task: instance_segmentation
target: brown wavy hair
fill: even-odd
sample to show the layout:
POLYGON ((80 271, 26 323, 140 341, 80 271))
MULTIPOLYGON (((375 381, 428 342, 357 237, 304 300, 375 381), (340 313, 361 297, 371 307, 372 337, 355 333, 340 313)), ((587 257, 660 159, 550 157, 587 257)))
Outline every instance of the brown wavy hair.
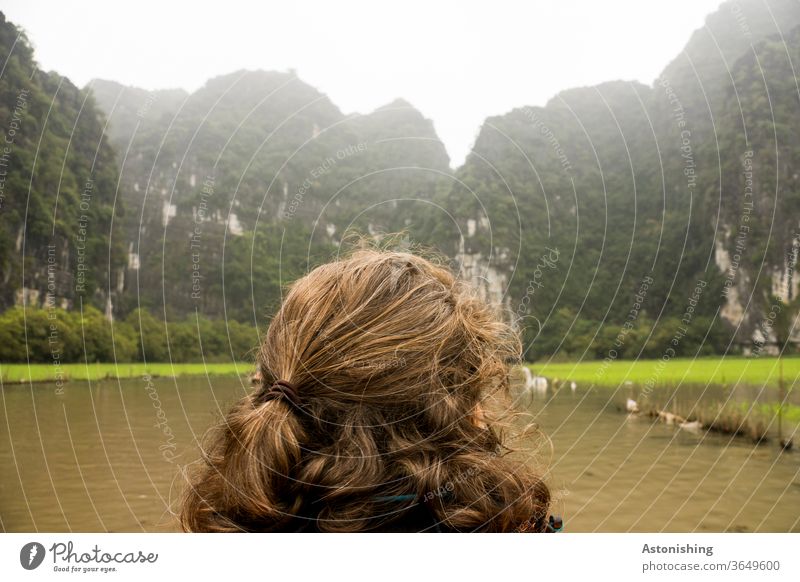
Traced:
POLYGON ((448 269, 411 253, 361 249, 343 259, 320 266, 293 284, 272 321, 257 355, 259 384, 253 393, 238 401, 211 435, 185 489, 178 516, 185 531, 302 531, 310 528, 320 531, 370 531, 390 527, 418 505, 449 531, 543 531, 550 501, 549 489, 526 462, 510 460, 499 420, 490 410, 502 409, 509 395, 509 366, 520 359, 520 343, 517 334, 448 269), (265 392, 279 379, 296 386, 300 408, 285 398, 264 398, 265 392), (398 504, 397 499, 417 500, 398 504))

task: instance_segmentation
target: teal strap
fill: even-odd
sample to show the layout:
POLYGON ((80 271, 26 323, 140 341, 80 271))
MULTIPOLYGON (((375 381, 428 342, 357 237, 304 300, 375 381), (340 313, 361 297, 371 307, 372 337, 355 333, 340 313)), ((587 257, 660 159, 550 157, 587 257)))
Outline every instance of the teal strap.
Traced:
POLYGON ((548 531, 552 533, 557 533, 563 531, 563 519, 559 516, 555 516, 551 515, 548 519, 546 526, 548 531))

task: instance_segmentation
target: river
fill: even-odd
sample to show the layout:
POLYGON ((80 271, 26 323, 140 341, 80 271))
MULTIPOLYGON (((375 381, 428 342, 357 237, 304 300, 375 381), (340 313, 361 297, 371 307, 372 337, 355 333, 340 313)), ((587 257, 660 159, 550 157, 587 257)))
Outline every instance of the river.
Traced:
MULTIPOLYGON (((0 404, 0 529, 7 531, 175 531, 172 509, 181 484, 180 468, 197 458, 196 441, 227 406, 250 389, 245 379, 193 377, 69 383, 59 395, 54 384, 4 385, 0 404)), ((603 389, 582 391, 581 387, 535 398, 529 408, 552 446, 548 481, 555 498, 554 512, 563 514, 566 532, 614 531, 800 531, 800 452, 781 453, 776 445, 754 445, 746 439, 710 433, 694 433, 638 416, 630 416, 617 410, 618 403, 603 389)))

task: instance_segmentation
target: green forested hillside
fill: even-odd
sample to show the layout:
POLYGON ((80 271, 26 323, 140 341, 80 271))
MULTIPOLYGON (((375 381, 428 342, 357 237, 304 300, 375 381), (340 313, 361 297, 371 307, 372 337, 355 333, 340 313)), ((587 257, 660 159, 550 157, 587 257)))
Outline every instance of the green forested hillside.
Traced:
POLYGON ((78 89, 66 78, 39 70, 33 58, 33 51, 25 34, 0 14, 0 127, 4 133, 0 167, 0 307, 5 308, 25 300, 33 304, 45 302, 48 291, 56 303, 77 308, 81 302, 104 309, 109 299, 114 296, 117 283, 114 275, 123 263, 122 247, 108 239, 114 213, 120 214, 122 207, 115 204, 118 169, 104 132, 105 118, 99 112, 89 91, 78 89))
POLYGON ((524 330, 527 357, 662 357, 669 345, 677 356, 759 349, 759 342, 776 340, 776 324, 796 312, 798 280, 794 273, 800 244, 800 93, 797 76, 800 59, 800 5, 794 0, 724 2, 651 85, 620 80, 561 92, 542 107, 524 106, 486 120, 465 163, 454 171, 431 122, 401 98, 367 115, 347 114, 293 72, 239 71, 212 79, 194 93, 170 89, 151 92, 97 79, 81 91, 56 75, 36 71, 30 47, 14 26, 3 21, 2 47, 8 63, 0 79, 0 121, 6 132, 13 122, 19 127, 2 193, 0 300, 4 306, 42 304, 47 284, 48 244, 56 245, 58 303, 75 310, 79 296, 122 321, 138 358, 163 357, 174 340, 165 321, 189 329, 191 321, 239 321, 254 333, 280 300, 283 285, 340 251, 349 231, 379 240, 383 233, 404 231, 398 243, 438 249, 524 330), (88 180, 93 185, 88 210, 86 291, 76 292, 76 229, 80 228, 80 195, 88 180), (24 107, 14 110, 24 89, 24 107))
POLYGON ((115 147, 125 153, 120 163, 128 210, 124 226, 117 235, 130 251, 126 302, 119 307, 125 311, 137 305, 179 316, 194 310, 256 323, 280 298, 280 288, 315 263, 330 257, 347 229, 367 233, 392 232, 413 227, 411 198, 430 199, 449 170, 447 156, 430 123, 408 104, 399 100, 367 116, 345 116, 323 95, 290 73, 242 71, 208 81, 207 85, 182 101, 96 81, 91 84, 102 87, 111 127, 129 128, 129 134, 116 129, 115 147), (130 103, 125 109, 112 108, 118 98, 130 103))
MULTIPOLYGON (((478 253, 513 271, 508 284, 508 308, 522 317, 530 357, 566 352, 574 357, 661 356, 671 339, 678 336, 676 352, 683 355, 753 348, 752 337, 775 340, 769 313, 776 296, 793 314, 798 280, 793 276, 800 239, 800 216, 796 207, 800 100, 796 71, 800 54, 800 6, 794 1, 769 2, 774 20, 759 2, 725 2, 651 87, 620 81, 561 92, 544 107, 523 107, 485 122, 472 153, 456 175, 460 183, 446 194, 444 206, 457 216, 467 253, 478 253), (754 210, 744 211, 746 180, 752 180, 754 210), (749 229, 745 246, 737 249, 737 229, 744 219, 749 229), (752 151, 753 173, 747 174, 744 153, 752 151), (541 258, 552 253, 556 248, 559 260, 554 266, 541 258), (653 278, 638 301, 642 279, 653 278)), ((443 219, 429 228, 455 253, 458 229, 443 219)))

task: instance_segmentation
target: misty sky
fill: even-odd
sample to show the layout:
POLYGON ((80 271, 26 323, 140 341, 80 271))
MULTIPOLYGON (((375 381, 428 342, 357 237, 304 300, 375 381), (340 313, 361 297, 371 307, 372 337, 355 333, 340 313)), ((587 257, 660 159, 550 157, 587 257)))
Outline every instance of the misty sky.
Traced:
POLYGON ((401 96, 432 120, 455 165, 462 163, 484 118, 526 105, 543 105, 560 90, 617 79, 637 80, 650 84, 668 62, 681 51, 693 30, 702 26, 706 14, 715 10, 722 0, 647 1, 637 0, 592 0, 455 2, 451 1, 356 2, 350 1, 260 2, 232 0, 221 2, 115 1, 5 0, 2 8, 8 19, 27 30, 42 68, 57 71, 83 87, 91 78, 105 78, 149 89, 180 87, 191 90, 201 87, 208 78, 242 69, 297 70, 299 77, 327 94, 345 113, 366 113, 401 96))

